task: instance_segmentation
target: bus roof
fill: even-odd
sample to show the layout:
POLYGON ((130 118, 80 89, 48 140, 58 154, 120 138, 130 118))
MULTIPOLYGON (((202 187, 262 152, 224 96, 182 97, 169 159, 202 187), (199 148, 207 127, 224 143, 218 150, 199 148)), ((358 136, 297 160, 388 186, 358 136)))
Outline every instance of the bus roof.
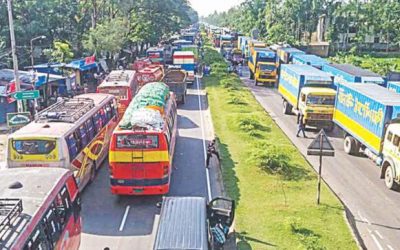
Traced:
POLYGON ((98 87, 98 88, 115 87, 130 87, 130 79, 135 76, 136 71, 132 70, 114 70, 110 72, 110 73, 98 87))
POLYGON ((14 168, 0 170, 0 198, 0 234, 7 237, 0 237, 0 248, 13 244, 16 240, 24 232, 22 226, 25 228, 30 221, 36 223, 39 221, 34 221, 36 215, 39 209, 41 209, 51 192, 55 189, 62 179, 66 179, 73 173, 66 169, 60 168, 14 168), (9 204, 12 202, 19 206, 18 201, 22 202, 20 208, 19 213, 10 213, 9 207, 5 207, 5 203, 9 204), (7 220, 12 219, 11 227, 7 226, 3 227, 2 221, 9 221, 7 220), (21 184, 21 188, 11 188, 11 185, 17 186, 15 184, 21 184), (15 199, 13 200, 6 200, 4 199, 15 199), (20 217, 20 221, 16 219, 20 217), (21 225, 21 222, 26 224, 21 225), (12 216, 14 218, 8 218, 12 216))
MULTIPOLYGON (((59 138, 63 136, 73 128, 75 127, 80 120, 86 120, 88 116, 90 116, 92 112, 89 111, 94 109, 92 108, 84 115, 80 116, 79 119, 74 122, 52 121, 47 121, 43 120, 33 121, 28 124, 15 132, 9 135, 9 138, 36 137, 46 137, 59 138)), ((76 100, 79 98, 84 99, 84 98, 92 100, 95 107, 114 98, 113 96, 108 94, 94 93, 90 93, 76 96, 70 100, 76 100)), ((51 107, 58 108, 54 105, 61 105, 57 103, 49 107, 50 109, 51 107)), ((56 111, 61 112, 62 106, 56 111)))
POLYGON ((206 210, 206 201, 204 197, 166 197, 163 201, 157 233, 154 248, 155 250, 176 249, 187 249, 196 250, 207 249, 207 244, 208 244, 206 224, 207 217, 206 210))

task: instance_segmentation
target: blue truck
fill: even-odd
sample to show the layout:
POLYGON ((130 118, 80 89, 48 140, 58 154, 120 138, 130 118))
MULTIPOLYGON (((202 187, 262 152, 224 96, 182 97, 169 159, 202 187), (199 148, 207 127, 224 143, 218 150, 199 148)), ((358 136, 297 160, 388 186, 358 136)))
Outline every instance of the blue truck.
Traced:
POLYGON ((322 66, 322 70, 326 72, 331 73, 334 77, 334 82, 335 86, 342 83, 365 83, 363 84, 369 83, 384 86, 385 82, 382 76, 379 75, 368 70, 363 69, 349 64, 326 64, 322 66))
POLYGON ((386 186, 391 189, 396 189, 400 181, 400 153, 399 149, 400 143, 400 122, 399 118, 400 112, 400 94, 396 93, 376 84, 364 83, 339 83, 337 87, 337 94, 333 119, 334 123, 342 129, 344 133, 344 151, 349 154, 358 155, 360 151, 373 160, 381 169, 380 177, 385 179, 386 186))
POLYGON ((309 54, 294 54, 292 57, 292 63, 295 64, 303 64, 312 66, 318 69, 322 69, 322 66, 329 63, 328 61, 318 56, 309 54))
POLYGON ((308 65, 302 65, 286 64, 281 66, 281 72, 278 90, 282 97, 283 101, 283 114, 289 114, 294 113, 303 115, 305 124, 312 127, 324 128, 331 131, 333 127, 332 119, 336 92, 333 88, 333 81, 331 75, 308 65))

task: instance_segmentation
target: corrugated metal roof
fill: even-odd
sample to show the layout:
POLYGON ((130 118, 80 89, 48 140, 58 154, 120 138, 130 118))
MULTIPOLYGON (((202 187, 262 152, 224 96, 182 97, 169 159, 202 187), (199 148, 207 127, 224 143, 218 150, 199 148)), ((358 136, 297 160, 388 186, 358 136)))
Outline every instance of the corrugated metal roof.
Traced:
POLYGON ((353 83, 349 84, 341 84, 339 85, 343 85, 360 93, 363 95, 367 96, 376 101, 385 105, 392 106, 400 106, 400 94, 396 93, 376 84, 370 84, 362 83, 364 84, 356 83, 353 83))
POLYGON ((207 240, 208 235, 206 225, 207 216, 206 209, 206 201, 204 197, 164 197, 160 218, 160 222, 158 228, 154 249, 159 250, 166 250, 179 249, 194 250, 207 249, 208 239, 207 240))
POLYGON ((382 77, 380 75, 368 70, 360 68, 350 64, 332 64, 329 66, 331 66, 347 73, 353 75, 357 76, 372 77, 382 77))

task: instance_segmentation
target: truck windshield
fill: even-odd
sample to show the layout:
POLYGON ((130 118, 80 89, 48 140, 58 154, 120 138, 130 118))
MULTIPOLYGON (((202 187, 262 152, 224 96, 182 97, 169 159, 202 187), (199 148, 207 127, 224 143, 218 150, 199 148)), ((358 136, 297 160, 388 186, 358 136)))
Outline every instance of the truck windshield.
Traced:
POLYGON ((56 142, 52 140, 13 140, 12 142, 12 146, 14 150, 18 152, 19 154, 32 155, 37 155, 48 154, 52 152, 55 148, 56 146, 56 142))
POLYGON ((307 98, 306 104, 309 105, 322 105, 333 106, 335 102, 335 97, 333 96, 319 96, 309 95, 307 98))
POLYGON ((260 70, 263 71, 271 71, 275 70, 276 66, 275 68, 275 65, 269 65, 264 64, 260 65, 260 70))

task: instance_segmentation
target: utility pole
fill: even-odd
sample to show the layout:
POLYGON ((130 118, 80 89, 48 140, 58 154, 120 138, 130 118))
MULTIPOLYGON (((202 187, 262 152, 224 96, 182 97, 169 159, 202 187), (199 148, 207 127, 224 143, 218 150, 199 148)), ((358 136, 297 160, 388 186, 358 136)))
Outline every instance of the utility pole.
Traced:
MULTIPOLYGON (((11 43, 12 52, 13 64, 15 83, 15 86, 16 92, 20 92, 20 83, 18 67, 18 62, 16 53, 16 49, 15 38, 13 22, 12 9, 12 0, 7 0, 8 16, 9 20, 9 24, 11 43)), ((23 107, 22 102, 21 100, 17 100, 17 106, 18 112, 23 112, 23 107)))

